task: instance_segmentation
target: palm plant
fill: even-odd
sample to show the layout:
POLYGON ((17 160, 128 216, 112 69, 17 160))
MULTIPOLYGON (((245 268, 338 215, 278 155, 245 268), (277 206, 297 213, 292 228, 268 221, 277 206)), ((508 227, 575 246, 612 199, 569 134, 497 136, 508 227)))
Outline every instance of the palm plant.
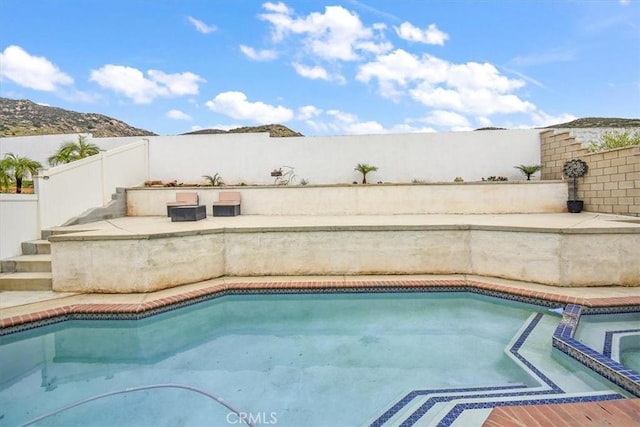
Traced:
POLYGON ((216 172, 213 176, 209 175, 204 175, 203 178, 207 181, 208 185, 215 186, 220 186, 224 185, 224 183, 221 176, 216 172))
POLYGON ((367 184, 366 177, 369 172, 377 171, 378 167, 371 165, 360 163, 353 169, 356 171, 360 172, 363 176, 362 184, 367 184))
POLYGON ((41 163, 33 160, 26 157, 18 156, 12 153, 7 153, 2 161, 4 165, 3 168, 10 177, 15 181, 16 187, 16 193, 19 194, 22 192, 22 182, 24 177, 28 174, 34 175, 37 174, 38 169, 42 168, 41 163))
POLYGON ((515 168, 519 170, 524 174, 526 175, 527 179, 527 181, 530 181, 531 176, 535 173, 541 170, 541 165, 532 165, 528 166, 524 165, 515 166, 515 168))
POLYGON ((11 182, 11 178, 8 165, 6 159, 2 159, 0 162, 0 192, 8 192, 8 189, 11 182))
POLYGON ((98 154, 100 152, 100 148, 96 145, 87 141, 87 137, 83 135, 78 135, 78 141, 76 142, 71 141, 63 143, 56 153, 48 158, 48 161, 51 166, 55 166, 60 164, 64 164, 94 155, 98 154))

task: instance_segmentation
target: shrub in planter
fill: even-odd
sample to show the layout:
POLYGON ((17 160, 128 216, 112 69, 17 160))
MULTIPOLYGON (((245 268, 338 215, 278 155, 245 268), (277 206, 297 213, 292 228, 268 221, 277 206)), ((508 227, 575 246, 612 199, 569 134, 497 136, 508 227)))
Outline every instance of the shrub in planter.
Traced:
POLYGON ((366 178, 368 173, 377 171, 378 167, 364 163, 360 163, 353 169, 356 171, 361 173, 363 178, 362 180, 362 184, 367 184, 367 182, 366 178))
POLYGON ((514 166, 515 168, 519 170, 525 175, 526 175, 527 181, 530 181, 532 175, 541 170, 541 165, 520 165, 518 166, 514 166))

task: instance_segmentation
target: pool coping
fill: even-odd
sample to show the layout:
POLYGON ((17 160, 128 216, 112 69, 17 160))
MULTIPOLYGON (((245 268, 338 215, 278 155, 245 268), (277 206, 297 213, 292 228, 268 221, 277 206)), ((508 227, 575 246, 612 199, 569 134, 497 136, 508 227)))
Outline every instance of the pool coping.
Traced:
MULTIPOLYGON (((609 363, 606 356, 598 353, 594 355, 581 343, 572 338, 581 313, 598 314, 608 314, 640 311, 640 295, 611 296, 617 292, 608 292, 603 296, 589 297, 563 294, 563 290, 551 287, 544 289, 527 287, 524 283, 519 287, 517 282, 481 276, 470 277, 461 275, 437 278, 385 277, 363 278, 342 276, 326 280, 289 277, 281 278, 243 278, 227 277, 223 280, 214 280, 146 294, 144 299, 137 303, 109 301, 105 303, 88 302, 73 302, 83 294, 72 295, 59 299, 53 308, 41 309, 41 303, 29 304, 19 308, 22 313, 3 317, 4 310, 0 311, 0 336, 7 335, 68 320, 85 319, 140 319, 227 295, 310 293, 340 293, 427 292, 467 292, 546 307, 563 309, 563 318, 551 340, 553 346, 635 396, 640 396, 640 380, 635 372, 631 372, 622 366, 615 366, 609 363)), ((117 300, 127 301, 127 295, 117 295, 117 300)), ((137 299, 132 296, 129 301, 137 299)))
POLYGON ((229 277, 227 282, 213 284, 196 289, 186 290, 170 296, 153 298, 139 303, 79 303, 63 304, 57 307, 0 318, 0 336, 72 318, 95 318, 108 316, 121 318, 138 319, 229 294, 274 293, 312 293, 426 291, 434 291, 473 292, 505 299, 556 308, 571 304, 588 308, 592 312, 615 313, 640 307, 640 296, 602 297, 589 298, 564 295, 558 293, 519 288, 495 283, 490 283, 475 279, 431 279, 399 280, 392 277, 388 279, 364 280, 332 280, 270 281, 266 278, 264 282, 236 281, 229 277))

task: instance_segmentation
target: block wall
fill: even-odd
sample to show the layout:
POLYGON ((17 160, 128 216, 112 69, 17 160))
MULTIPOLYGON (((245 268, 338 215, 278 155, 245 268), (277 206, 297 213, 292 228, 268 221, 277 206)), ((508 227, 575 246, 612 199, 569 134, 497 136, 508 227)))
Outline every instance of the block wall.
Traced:
POLYGON ((585 201, 585 211, 640 216, 640 147, 636 146, 595 153, 590 153, 568 132, 555 133, 553 129, 540 133, 541 143, 541 154, 542 164, 541 179, 548 180, 563 179, 562 167, 566 161, 575 158, 580 158, 588 164, 589 170, 587 174, 578 180, 578 198, 585 201))

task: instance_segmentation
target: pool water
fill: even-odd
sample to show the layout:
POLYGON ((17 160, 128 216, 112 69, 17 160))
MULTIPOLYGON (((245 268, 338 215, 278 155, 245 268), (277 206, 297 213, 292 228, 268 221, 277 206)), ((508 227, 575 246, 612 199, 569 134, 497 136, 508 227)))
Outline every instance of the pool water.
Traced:
POLYGON ((631 369, 640 372, 640 312, 611 315, 582 315, 580 321, 575 338, 631 369))
POLYGON ((638 372, 640 372, 640 333, 624 337, 620 339, 620 362, 625 366, 638 372))
MULTIPOLYGON (((540 384, 504 353, 505 348, 534 311, 548 312, 544 308, 464 293, 395 293, 391 294, 316 294, 227 296, 141 320, 69 321, 0 338, 0 426, 19 425, 78 401, 106 393, 157 384, 183 384, 220 397, 251 417, 257 425, 300 426, 355 426, 367 424, 402 395, 417 389, 522 384, 533 387, 540 384)), ((242 425, 237 415, 205 395, 187 389, 156 388, 104 397, 65 411, 36 425, 242 425)))

